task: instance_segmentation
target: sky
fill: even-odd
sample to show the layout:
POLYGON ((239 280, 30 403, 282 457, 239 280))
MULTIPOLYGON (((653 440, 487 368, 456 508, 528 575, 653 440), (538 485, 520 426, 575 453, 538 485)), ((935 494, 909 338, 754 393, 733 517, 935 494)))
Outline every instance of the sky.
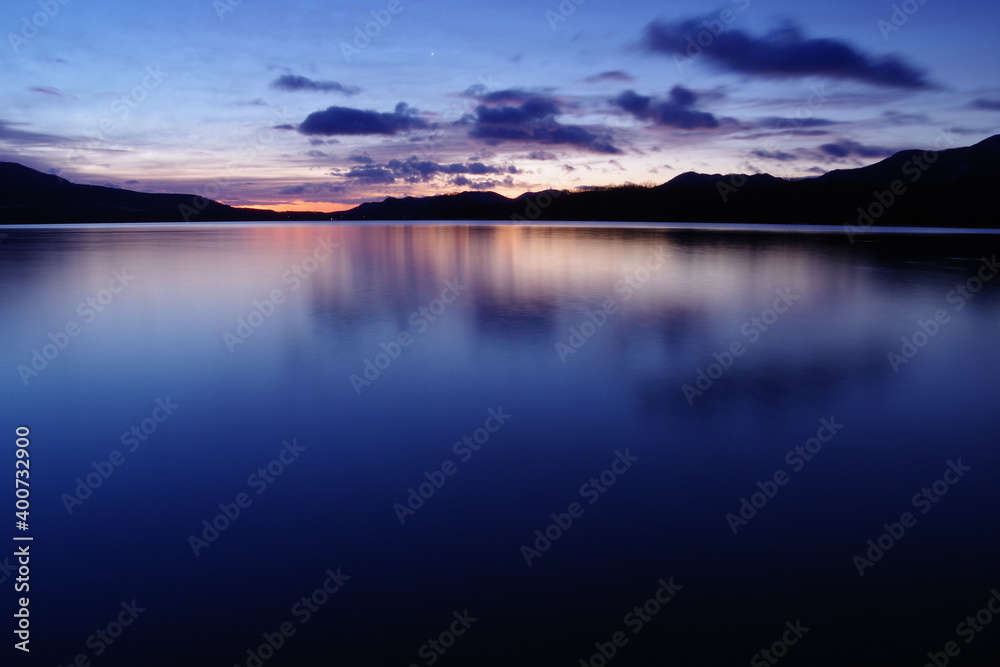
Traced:
POLYGON ((624 183, 663 183, 686 171, 806 177, 875 162, 901 149, 966 147, 1000 131, 1000 6, 993 0, 822 1, 724 0, 713 5, 695 1, 519 0, 491 3, 448 0, 284 0, 178 0, 142 3, 113 0, 4 0, 0 9, 0 157, 78 182, 147 191, 194 193, 235 206, 331 211, 385 198, 488 189, 509 196, 550 188, 568 189, 624 183))

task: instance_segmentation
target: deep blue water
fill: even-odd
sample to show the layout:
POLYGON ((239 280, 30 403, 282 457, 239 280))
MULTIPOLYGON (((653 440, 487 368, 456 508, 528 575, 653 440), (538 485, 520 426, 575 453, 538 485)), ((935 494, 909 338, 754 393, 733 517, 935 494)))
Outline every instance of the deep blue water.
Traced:
POLYGON ((922 665, 953 640, 953 664, 983 665, 1000 653, 1000 620, 967 626, 999 587, 1000 280, 994 280, 998 236, 868 235, 851 244, 844 235, 645 227, 469 225, 10 228, 0 244, 0 388, 4 401, 4 485, 13 488, 16 427, 30 428, 30 529, 17 531, 13 492, 4 493, 3 555, 14 565, 15 535, 30 537, 31 662, 14 650, 15 574, 0 569, 6 654, 37 665, 71 665, 81 653, 95 665, 253 665, 267 634, 278 650, 263 649, 264 665, 768 665, 765 649, 789 665, 922 665))

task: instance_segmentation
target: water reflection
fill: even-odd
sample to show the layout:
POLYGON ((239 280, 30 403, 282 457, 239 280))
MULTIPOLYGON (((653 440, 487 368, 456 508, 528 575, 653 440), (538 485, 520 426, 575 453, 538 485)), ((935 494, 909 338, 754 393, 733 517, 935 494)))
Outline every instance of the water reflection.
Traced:
POLYGON ((147 601, 151 620, 135 637, 164 648, 157 656, 123 642, 102 664, 245 663, 245 648, 282 620, 295 597, 316 588, 327 568, 339 566, 354 577, 314 623, 302 629, 271 664, 341 661, 409 665, 417 649, 455 609, 481 614, 455 664, 574 664, 621 625, 622 613, 651 595, 659 578, 673 576, 685 587, 671 608, 616 657, 616 664, 728 664, 749 659, 785 621, 801 615, 831 637, 800 648, 809 664, 847 664, 863 645, 919 662, 923 637, 945 631, 993 585, 987 525, 1000 500, 992 475, 1000 471, 996 450, 1000 293, 990 282, 959 310, 945 298, 992 254, 993 237, 873 237, 853 246, 842 236, 607 227, 530 227, 473 225, 173 227, 12 231, 0 247, 0 384, 10 416, 39 434, 39 536, 48 541, 47 584, 58 594, 38 603, 52 638, 45 657, 66 665, 100 618, 127 596, 147 601), (974 463, 968 479, 864 580, 851 567, 851 557, 955 456, 974 463), (307 449, 218 541, 196 558, 186 539, 293 436, 307 449), (846 426, 745 531, 734 537, 723 518, 831 416, 846 426), (639 460, 531 569, 518 550, 625 447, 639 460), (483 424, 488 409, 502 408, 514 417, 404 526, 392 508, 453 454, 452 444, 483 424), (120 436, 167 396, 181 406, 75 513, 68 514, 61 497, 120 445, 120 436), (940 308, 952 319, 896 373, 886 357, 940 308), (25 382, 19 370, 72 320, 82 331, 25 382), (123 269, 136 277, 90 322, 77 310, 123 269), (939 611, 929 618, 914 601, 915 582, 939 611), (719 641, 719 614, 734 620, 719 641), (391 640, 372 643, 373 627, 391 640), (183 631, 191 644, 167 641, 183 631))

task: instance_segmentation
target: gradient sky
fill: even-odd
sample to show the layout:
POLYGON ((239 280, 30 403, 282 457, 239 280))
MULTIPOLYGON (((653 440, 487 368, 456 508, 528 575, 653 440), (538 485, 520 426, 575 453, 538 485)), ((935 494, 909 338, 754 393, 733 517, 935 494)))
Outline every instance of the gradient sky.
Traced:
POLYGON ((416 0, 339 1, 189 0, 141 3, 112 0, 5 0, 0 8, 0 157, 81 182, 153 192, 193 192, 234 205, 333 211, 380 198, 479 189, 514 195, 529 190, 634 182, 664 182, 686 171, 717 173, 765 171, 780 176, 807 176, 871 163, 902 148, 967 146, 1000 131, 1000 8, 994 0, 884 2, 845 0, 805 3, 788 0, 728 0, 711 6, 695 1, 511 0, 501 3, 416 0))

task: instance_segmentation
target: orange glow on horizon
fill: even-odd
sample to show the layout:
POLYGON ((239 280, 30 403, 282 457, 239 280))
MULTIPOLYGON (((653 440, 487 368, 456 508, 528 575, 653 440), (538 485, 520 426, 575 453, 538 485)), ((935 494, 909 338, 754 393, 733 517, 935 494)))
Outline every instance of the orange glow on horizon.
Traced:
POLYGON ((269 210, 280 212, 307 212, 330 213, 345 211, 355 207, 356 205, 331 202, 307 202, 299 201, 294 203, 273 205, 248 205, 239 207, 252 209, 269 210))

